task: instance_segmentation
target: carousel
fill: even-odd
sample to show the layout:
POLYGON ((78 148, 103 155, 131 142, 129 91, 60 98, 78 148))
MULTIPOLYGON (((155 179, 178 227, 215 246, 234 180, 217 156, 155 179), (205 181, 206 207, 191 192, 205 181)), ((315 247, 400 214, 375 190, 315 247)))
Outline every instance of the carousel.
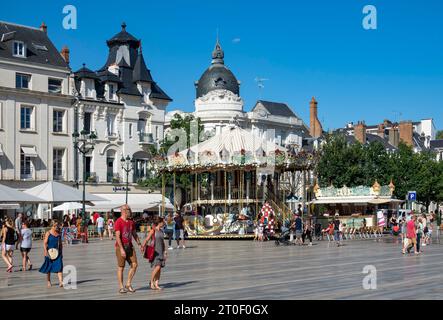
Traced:
MULTIPOLYGON (((163 178, 167 175, 172 176, 172 197, 175 208, 185 213, 185 227, 189 238, 252 238, 260 212, 265 204, 270 206, 275 214, 275 229, 291 216, 291 209, 287 201, 289 195, 306 192, 306 177, 315 165, 316 154, 303 151, 299 146, 292 146, 289 150, 241 128, 237 126, 232 125, 225 128, 220 134, 180 152, 176 152, 168 157, 160 158, 155 162, 156 170, 163 178), (185 189, 178 187, 177 177, 186 175, 190 182, 185 189), (304 185, 299 184, 303 181, 304 185)), ((165 196, 165 184, 163 180, 162 192, 165 196)))

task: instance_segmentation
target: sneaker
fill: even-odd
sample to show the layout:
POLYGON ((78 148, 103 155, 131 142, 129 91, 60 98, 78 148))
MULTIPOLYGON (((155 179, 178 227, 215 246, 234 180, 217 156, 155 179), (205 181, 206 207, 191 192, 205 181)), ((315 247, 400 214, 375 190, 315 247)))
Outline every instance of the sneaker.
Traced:
POLYGON ((169 245, 168 250, 173 250, 173 248, 174 247, 170 246, 169 245))
POLYGON ((186 248, 183 244, 182 248, 185 249, 186 248))
POLYGON ((180 249, 180 248, 179 244, 176 248, 176 249, 180 249))
POLYGON ((312 242, 311 244, 310 242, 308 246, 312 246, 312 242))

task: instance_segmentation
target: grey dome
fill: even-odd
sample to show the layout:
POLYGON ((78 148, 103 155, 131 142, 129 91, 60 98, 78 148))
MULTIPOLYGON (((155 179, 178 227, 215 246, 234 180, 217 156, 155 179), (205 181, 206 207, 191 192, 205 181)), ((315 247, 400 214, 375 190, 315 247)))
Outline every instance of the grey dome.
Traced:
POLYGON ((211 66, 204 72, 199 81, 196 82, 196 96, 197 98, 201 97, 214 90, 221 89, 227 90, 239 95, 239 83, 234 75, 224 64, 224 53, 217 39, 217 42, 214 50, 212 54, 212 58, 213 58, 211 66))

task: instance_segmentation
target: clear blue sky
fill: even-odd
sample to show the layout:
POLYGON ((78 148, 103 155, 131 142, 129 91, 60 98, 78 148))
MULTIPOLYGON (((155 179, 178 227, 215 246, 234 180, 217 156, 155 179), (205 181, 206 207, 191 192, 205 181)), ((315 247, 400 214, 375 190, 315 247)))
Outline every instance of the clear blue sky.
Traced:
POLYGON ((107 52, 105 41, 118 32, 122 21, 127 23, 127 31, 142 40, 145 58, 154 78, 174 100, 168 110, 177 109, 192 111, 195 94, 194 83, 208 66, 218 27, 222 46, 225 52, 225 62, 241 82, 241 94, 245 102, 245 109, 249 111, 260 96, 255 77, 267 78, 261 98, 268 100, 286 102, 308 123, 310 98, 315 95, 319 103, 319 113, 325 129, 341 127, 350 121, 366 120, 367 124, 376 124, 387 118, 393 120, 419 120, 423 118, 434 118, 438 129, 443 129, 443 0, 373 0, 307 1, 207 0, 81 1, 23 1, 3 1, 0 13, 0 20, 35 26, 45 20, 51 38, 59 49, 66 44, 71 48, 71 66, 76 71, 84 61, 89 68, 99 68, 105 63, 107 52), (78 30, 64 30, 62 26, 62 7, 67 4, 76 5, 78 12, 78 30), (369 4, 376 5, 378 12, 378 30, 367 30, 362 29, 363 6, 369 4))

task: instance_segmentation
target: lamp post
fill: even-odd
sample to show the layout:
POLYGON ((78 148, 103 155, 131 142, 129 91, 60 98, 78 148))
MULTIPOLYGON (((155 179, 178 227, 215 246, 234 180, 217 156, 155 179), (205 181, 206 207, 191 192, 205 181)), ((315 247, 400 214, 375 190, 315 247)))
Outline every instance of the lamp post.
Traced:
POLYGON ((121 160, 121 164, 122 170, 124 170, 126 174, 126 202, 125 202, 127 205, 128 201, 128 196, 129 178, 129 174, 133 169, 134 171, 134 164, 135 160, 130 158, 129 155, 125 157, 122 157, 121 160))
POLYGON ((82 154, 83 166, 83 179, 82 184, 83 184, 82 207, 82 211, 85 215, 85 201, 86 194, 85 190, 86 176, 86 154, 95 149, 94 148, 95 141, 97 137, 94 132, 88 132, 85 130, 80 131, 82 132, 75 131, 72 135, 75 149, 82 154))

